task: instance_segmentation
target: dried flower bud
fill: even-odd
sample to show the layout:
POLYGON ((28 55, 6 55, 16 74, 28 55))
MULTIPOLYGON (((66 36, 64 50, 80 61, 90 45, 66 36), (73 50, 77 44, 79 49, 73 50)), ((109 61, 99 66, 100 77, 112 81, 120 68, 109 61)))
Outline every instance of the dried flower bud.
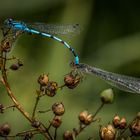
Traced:
POLYGON ((103 91, 102 91, 100 95, 101 99, 103 103, 112 103, 114 98, 113 90, 111 89, 107 89, 103 91))
POLYGON ((9 42, 8 38, 7 40, 3 40, 1 43, 0 49, 1 47, 2 49, 2 51, 7 52, 9 52, 11 50, 12 46, 11 42, 9 42))
POLYGON ((16 63, 14 65, 13 63, 10 67, 11 70, 18 70, 20 66, 16 63))
POLYGON ((3 104, 0 104, 0 113, 4 113, 3 110, 4 112, 4 108, 3 104))
POLYGON ((48 75, 44 74, 42 75, 40 75, 38 79, 38 83, 42 86, 46 86, 47 85, 49 80, 48 75))
POLYGON ((69 74, 64 77, 64 82, 67 87, 71 89, 75 88, 80 82, 81 78, 77 75, 73 75, 72 73, 69 74))
POLYGON ((130 126, 130 130, 132 134, 132 135, 136 136, 140 136, 140 119, 136 118, 131 124, 130 126))
POLYGON ((88 111, 84 111, 79 114, 79 118, 80 122, 84 124, 85 125, 89 125, 93 120, 93 115, 87 112, 88 111))
POLYGON ((122 117, 124 118, 121 118, 119 127, 120 129, 124 129, 126 127, 127 123, 126 118, 122 117))
POLYGON ((60 116, 55 116, 52 121, 51 123, 53 127, 57 128, 61 125, 62 121, 60 116))
POLYGON ((13 70, 18 70, 22 65, 23 67, 23 65, 22 61, 18 60, 18 61, 10 66, 10 69, 13 70))
POLYGON ((53 82, 48 82, 47 87, 45 89, 46 96, 47 95, 51 97, 52 97, 57 94, 56 93, 56 92, 58 88, 58 84, 57 83, 52 81, 53 82))
POLYGON ((64 140, 74 140, 72 134, 73 133, 69 131, 65 131, 63 135, 64 140))
POLYGON ((112 122, 113 122, 113 124, 115 128, 119 126, 120 124, 120 117, 117 115, 115 115, 112 122))
POLYGON ((52 105, 52 111, 53 111, 55 115, 59 115, 59 116, 64 114, 65 110, 64 105, 61 103, 56 103, 52 105))
POLYGON ((37 128, 41 125, 39 121, 33 120, 32 124, 31 125, 36 128, 37 128))
POLYGON ((105 127, 101 127, 99 132, 100 134, 101 140, 115 140, 116 132, 115 128, 110 124, 109 124, 105 127))
POLYGON ((0 135, 5 136, 5 135, 9 135, 9 134, 11 130, 11 129, 8 123, 6 123, 1 126, 0 127, 0 135))

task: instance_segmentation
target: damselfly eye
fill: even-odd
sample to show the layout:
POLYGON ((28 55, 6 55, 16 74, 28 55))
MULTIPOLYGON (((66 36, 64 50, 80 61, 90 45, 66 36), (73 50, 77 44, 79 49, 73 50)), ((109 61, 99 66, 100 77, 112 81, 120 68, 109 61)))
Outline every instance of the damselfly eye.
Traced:
POLYGON ((12 24, 10 23, 14 20, 10 19, 6 19, 4 22, 5 26, 6 25, 12 24))
POLYGON ((13 20, 11 18, 6 21, 9 23, 11 23, 13 20))

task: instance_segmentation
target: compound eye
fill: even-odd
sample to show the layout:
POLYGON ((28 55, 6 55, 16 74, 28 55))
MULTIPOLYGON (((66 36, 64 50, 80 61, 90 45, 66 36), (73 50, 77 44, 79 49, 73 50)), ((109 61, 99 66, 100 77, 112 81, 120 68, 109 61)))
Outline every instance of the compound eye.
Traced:
POLYGON ((13 21, 10 17, 10 19, 8 19, 8 22, 11 23, 13 21))

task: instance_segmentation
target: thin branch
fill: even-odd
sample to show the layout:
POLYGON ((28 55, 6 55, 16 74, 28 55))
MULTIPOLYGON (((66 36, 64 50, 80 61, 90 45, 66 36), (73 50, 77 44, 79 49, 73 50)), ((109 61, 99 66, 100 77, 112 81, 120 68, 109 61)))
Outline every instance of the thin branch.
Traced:
POLYGON ((93 116, 94 118, 96 116, 103 107, 103 106, 106 104, 102 102, 102 103, 96 111, 93 116))
POLYGON ((39 104, 40 97, 37 93, 36 101, 34 106, 32 115, 32 119, 34 119, 36 110, 37 108, 38 102, 39 104))
POLYGON ((56 140, 57 136, 57 128, 55 128, 54 140, 56 140))
MULTIPOLYGON (((4 54, 5 59, 3 59, 2 75, 1 81, 5 87, 9 96, 13 102, 15 106, 22 114, 30 123, 32 123, 32 119, 29 114, 29 113, 24 110, 24 109, 20 104, 16 98, 11 90, 10 86, 7 79, 6 68, 6 54, 5 52, 5 56, 4 54)), ((46 130, 42 125, 38 127, 38 131, 42 134, 49 140, 54 140, 50 137, 50 133, 49 135, 47 131, 46 133, 46 130)))

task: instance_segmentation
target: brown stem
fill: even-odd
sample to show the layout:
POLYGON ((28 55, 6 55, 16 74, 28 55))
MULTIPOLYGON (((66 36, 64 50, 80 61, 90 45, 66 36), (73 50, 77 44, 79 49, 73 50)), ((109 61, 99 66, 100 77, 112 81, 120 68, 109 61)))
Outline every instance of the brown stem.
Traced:
POLYGON ((5 110, 10 108, 14 108, 16 106, 14 105, 9 105, 11 106, 6 106, 2 109, 5 110))
POLYGON ((32 122, 32 121, 29 115, 22 107, 17 100, 12 92, 8 83, 6 79, 7 79, 6 75, 4 74, 3 73, 3 78, 1 80, 2 82, 5 86, 9 96, 12 100, 14 102, 15 106, 26 118, 27 119, 31 122, 32 122))
MULTIPOLYGON (((10 86, 7 79, 6 68, 6 59, 4 59, 3 62, 4 66, 3 64, 2 71, 2 76, 1 81, 5 87, 9 96, 13 102, 15 106, 23 115, 30 123, 32 123, 32 119, 29 114, 29 113, 25 111, 16 98, 11 90, 10 86)), ((39 126, 37 130, 42 134, 49 140, 53 140, 53 139, 47 131, 46 133, 46 129, 41 125, 42 126, 39 126)), ((6 53, 4 57, 6 58, 6 53)))

